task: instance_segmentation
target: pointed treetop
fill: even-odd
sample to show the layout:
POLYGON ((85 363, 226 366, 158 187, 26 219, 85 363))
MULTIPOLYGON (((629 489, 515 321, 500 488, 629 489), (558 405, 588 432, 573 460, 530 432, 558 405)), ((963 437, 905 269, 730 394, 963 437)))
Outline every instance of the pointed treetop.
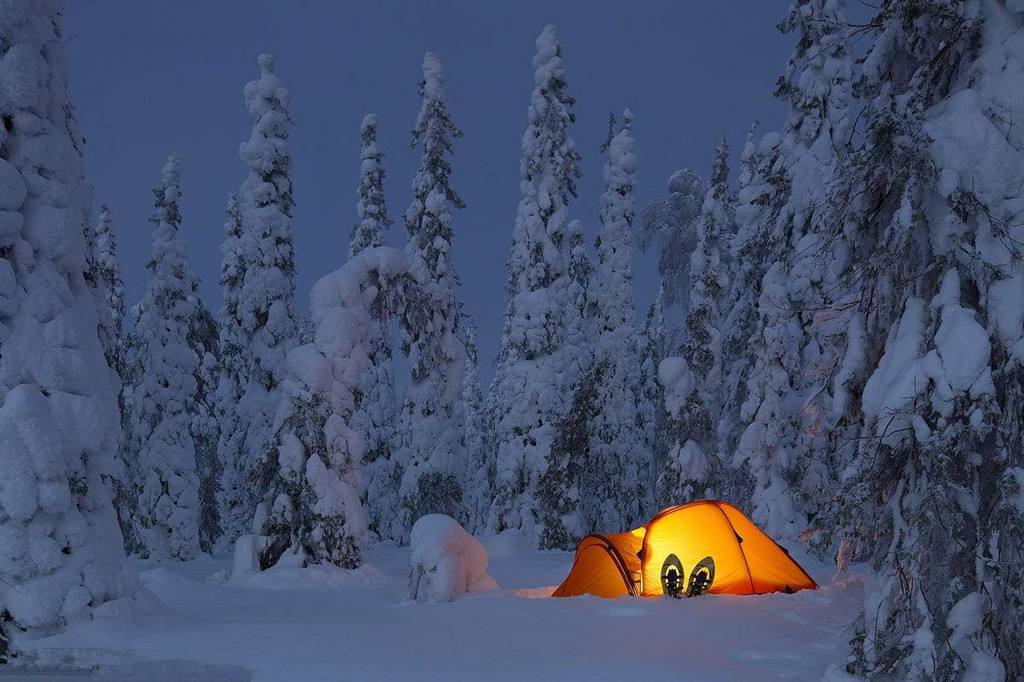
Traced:
POLYGON ((438 55, 432 52, 427 52, 424 56, 422 67, 423 73, 423 80, 420 86, 421 90, 421 94, 424 98, 432 100, 444 100, 445 96, 445 84, 443 71, 441 61, 438 55))
POLYGON ((723 137, 717 146, 715 152, 715 157, 712 166, 711 176, 710 180, 712 193, 715 199, 722 200, 727 199, 728 189, 728 182, 729 168, 728 164, 729 148, 727 140, 723 137))
MULTIPOLYGON (((625 191, 632 191, 638 163, 632 131, 633 116, 630 110, 626 109, 616 132, 609 130, 610 137, 604 148, 608 158, 603 173, 606 185, 610 188, 615 188, 614 192, 621 195, 625 191)), ((615 119, 613 115, 610 120, 613 127, 615 119)))
POLYGON ((383 155, 377 144, 377 115, 371 113, 364 117, 361 127, 361 171, 357 194, 357 213, 358 219, 351 232, 348 256, 352 257, 366 248, 383 246, 384 241, 384 232, 392 224, 387 212, 383 184, 385 173, 383 167, 383 155))
POLYGON ((520 168, 522 180, 534 181, 546 173, 557 179, 557 186, 544 188, 546 193, 557 189, 558 198, 563 204, 576 195, 576 180, 580 175, 580 156, 569 134, 570 126, 576 121, 572 108, 576 101, 569 93, 561 53, 554 27, 548 24, 536 40, 537 51, 533 59, 535 70, 535 85, 528 110, 528 127, 521 140, 523 155, 520 168))
MULTIPOLYGON (((180 158, 175 152, 168 156, 162 171, 162 182, 165 187, 177 186, 180 182, 180 158)), ((167 200, 172 200, 169 196, 167 200)))
POLYGON ((578 219, 572 219, 568 225, 567 230, 570 240, 582 239, 584 234, 583 229, 582 221, 578 219))
POLYGON ((230 236, 238 238, 241 234, 241 227, 240 210, 237 195, 233 192, 229 192, 227 198, 226 214, 228 218, 225 224, 225 233, 230 236))
POLYGON ((160 186, 154 188, 156 213, 149 220, 157 226, 157 230, 166 229, 176 230, 181 221, 178 203, 180 196, 180 158, 175 154, 170 154, 162 169, 160 186))
POLYGON ((758 142, 757 134, 760 124, 760 120, 754 120, 750 125, 744 147, 741 154, 741 162, 745 165, 753 158, 757 150, 758 142))
POLYGON ((616 118, 614 113, 609 113, 608 125, 605 139, 599 148, 600 152, 603 153, 607 152, 615 135, 616 131, 616 118))
POLYGON ((440 61, 436 54, 429 52, 424 57, 423 68, 424 78, 419 84, 419 91, 423 100, 411 136, 411 148, 423 144, 423 153, 420 166, 414 179, 414 192, 416 196, 406 216, 407 233, 411 236, 419 230, 418 221, 427 207, 425 203, 429 194, 436 189, 457 208, 464 208, 464 202, 450 186, 451 165, 447 157, 452 153, 453 141, 462 137, 462 132, 454 123, 445 103, 444 79, 440 61))
POLYGON ((108 205, 102 204, 99 209, 97 225, 95 231, 97 256, 102 262, 102 266, 118 271, 116 276, 120 278, 120 268, 115 256, 117 240, 114 232, 113 217, 108 205))
POLYGON ((257 117, 272 109, 281 109, 287 112, 289 97, 288 91, 281 83, 274 71, 274 64, 272 55, 260 54, 257 61, 260 69, 260 75, 257 80, 248 82, 243 89, 247 108, 250 114, 257 117))
POLYGON ((536 39, 536 52, 532 62, 535 72, 535 83, 537 87, 544 88, 551 79, 561 79, 564 75, 564 70, 562 65, 561 48, 554 25, 547 24, 536 39))

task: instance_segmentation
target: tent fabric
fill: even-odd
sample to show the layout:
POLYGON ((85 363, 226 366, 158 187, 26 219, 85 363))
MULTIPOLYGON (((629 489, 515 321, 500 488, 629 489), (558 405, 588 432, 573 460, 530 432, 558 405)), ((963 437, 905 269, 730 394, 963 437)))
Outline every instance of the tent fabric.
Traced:
POLYGON ((678 587, 680 592, 747 595, 813 589, 818 586, 786 551, 761 531, 733 505, 719 500, 702 500, 665 509, 640 528, 625 533, 587 536, 579 543, 573 568, 552 596, 563 597, 591 594, 608 598, 623 596, 663 596, 666 584, 671 591, 678 587))
POLYGON ((642 547, 645 528, 640 528, 629 532, 607 535, 588 535, 578 544, 575 561, 570 573, 573 578, 571 585, 573 593, 559 593, 570 583, 567 579, 552 596, 572 596, 585 593, 608 598, 639 595, 641 563, 638 554, 642 547))

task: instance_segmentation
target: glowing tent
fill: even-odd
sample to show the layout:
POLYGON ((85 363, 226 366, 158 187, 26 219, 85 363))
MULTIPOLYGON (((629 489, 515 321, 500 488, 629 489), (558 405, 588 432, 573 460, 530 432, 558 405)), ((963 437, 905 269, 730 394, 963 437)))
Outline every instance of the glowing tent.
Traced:
POLYGON ((552 596, 565 597, 589 594, 610 598, 621 596, 693 596, 706 593, 747 595, 817 588, 816 583, 785 550, 761 531, 735 507, 723 501, 705 500, 668 508, 659 513, 644 526, 625 533, 587 536, 579 543, 574 563, 568 575, 552 596))

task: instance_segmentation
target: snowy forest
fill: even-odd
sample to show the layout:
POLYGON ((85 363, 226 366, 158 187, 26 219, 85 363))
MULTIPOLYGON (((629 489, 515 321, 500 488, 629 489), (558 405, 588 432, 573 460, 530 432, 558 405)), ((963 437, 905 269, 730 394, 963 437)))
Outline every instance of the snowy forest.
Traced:
POLYGON ((263 53, 238 98, 252 124, 237 134, 246 176, 226 179, 218 300, 203 300, 182 232, 183 161, 171 154, 162 168, 135 169, 153 178, 149 280, 141 300, 126 300, 117 245, 117 211, 94 196, 82 160, 89 153, 69 99, 61 4, 52 0, 0 0, 0 662, 30 661, 34 643, 79 624, 130 619, 154 607, 136 568, 250 553, 256 572, 286 565, 360 570, 373 547, 407 547, 418 518, 445 513, 477 537, 516 531, 531 550, 573 550, 584 535, 634 529, 663 508, 699 499, 726 499, 772 537, 795 545, 864 585, 828 679, 1024 681, 1024 127, 1024 3, 1020 0, 881 0, 866 22, 848 20, 845 0, 793 0, 778 19, 793 49, 774 86, 785 120, 753 122, 738 158, 724 140, 697 140, 715 153, 710 168, 683 168, 666 179, 659 201, 641 206, 635 191, 644 145, 629 107, 609 117, 597 226, 584 226, 576 196, 581 175, 572 78, 590 77, 551 24, 536 36, 519 169, 518 207, 510 216, 504 291, 492 293, 505 312, 492 380, 482 385, 475 322, 463 307, 454 259, 464 201, 452 179, 463 140, 439 53, 424 54, 418 80, 420 110, 407 112, 419 168, 411 179, 391 176, 378 137, 406 132, 381 129, 373 112, 362 120, 358 186, 336 200, 349 205, 348 252, 308 292, 297 289, 293 187, 288 75, 263 53), (634 267, 641 251, 655 256, 660 290, 650 307, 638 303, 634 267), (389 200, 398 183, 412 186, 407 208, 389 200))

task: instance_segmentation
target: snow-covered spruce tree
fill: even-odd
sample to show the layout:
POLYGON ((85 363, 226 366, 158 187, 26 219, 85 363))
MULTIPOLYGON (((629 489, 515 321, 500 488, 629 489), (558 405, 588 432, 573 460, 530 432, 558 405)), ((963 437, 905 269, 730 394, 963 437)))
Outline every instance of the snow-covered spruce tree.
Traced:
POLYGON ((596 363, 607 365, 594 406, 592 422, 588 425, 589 445, 580 480, 580 514, 584 532, 610 528, 633 528, 641 522, 641 510, 652 506, 643 499, 651 490, 648 479, 652 457, 647 436, 641 427, 641 344, 637 342, 636 308, 632 269, 635 246, 635 184, 638 162, 632 130, 633 114, 627 108, 620 126, 605 146, 604 185, 600 212, 601 228, 597 242, 597 263, 594 282, 596 291, 596 316, 593 327, 597 336, 596 363))
POLYGON ((97 333, 97 306, 83 275, 88 264, 82 226, 89 212, 90 191, 83 181, 81 157, 82 143, 68 98, 61 17, 55 3, 38 0, 6 4, 0 27, 4 56, 0 61, 0 80, 19 86, 0 88, 0 350, 0 663, 17 652, 19 635, 28 630, 41 634, 111 608, 106 604, 132 594, 137 584, 126 566, 108 481, 115 468, 118 427, 116 388, 97 333))
MULTIPOLYGON (((85 232, 87 256, 86 282, 97 301, 99 321, 98 329, 107 364, 116 373, 115 384, 118 396, 119 413, 124 416, 126 411, 123 401, 122 384, 128 376, 123 328, 125 309, 124 290, 111 214, 107 206, 101 205, 95 227, 87 223, 85 232)), ((111 477, 114 507, 123 536, 126 550, 137 553, 139 546, 135 530, 135 520, 137 516, 137 492, 133 486, 131 473, 132 459, 125 450, 119 447, 115 473, 111 477)))
POLYGON ((488 442, 489 438, 485 402, 478 374, 478 352, 475 323, 464 312, 460 323, 461 339, 465 352, 465 366, 461 399, 462 419, 464 431, 462 443, 464 466, 461 478, 467 524, 466 528, 473 532, 484 529, 493 489, 493 463, 488 456, 488 442))
POLYGON ((462 410, 459 403, 462 391, 463 347, 459 340, 460 306, 455 295, 459 281, 451 255, 453 237, 452 212, 465 206, 450 184, 452 146, 461 133, 452 120, 445 102, 445 83, 440 60, 434 53, 424 55, 423 78, 419 88, 423 103, 412 133, 412 145, 424 148, 420 165, 413 181, 413 199, 405 215, 408 256, 411 274, 433 302, 419 310, 408 310, 402 319, 402 348, 410 360, 410 378, 397 424, 394 462, 400 483, 397 516, 391 521, 390 538, 405 543, 414 521, 427 513, 443 513, 465 521, 460 479, 464 465, 462 410))
POLYGON ((568 131, 575 119, 555 27, 549 25, 538 35, 534 59, 535 85, 528 111, 528 125, 522 139, 521 190, 508 265, 507 307, 496 374, 491 387, 490 409, 495 441, 495 493, 488 520, 489 531, 518 528, 536 545, 543 534, 542 521, 558 501, 536 496, 538 479, 546 471, 556 423, 567 410, 567 392, 562 370, 566 365, 563 349, 567 251, 566 229, 568 200, 575 195, 575 184, 579 174, 579 155, 568 131))
POLYGON ((1016 680, 1024 676, 1020 639, 1024 593, 1022 581, 1020 406, 1024 325, 1021 240, 1024 221, 1019 189, 1024 178, 1024 138, 1012 122, 1024 115, 1017 91, 1005 85, 1024 79, 1024 16, 1006 3, 974 1, 889 1, 883 3, 873 23, 879 32, 854 89, 864 104, 864 145, 842 163, 831 202, 830 240, 849 244, 848 286, 858 293, 858 315, 853 318, 837 384, 845 388, 842 418, 862 422, 849 477, 841 494, 843 529, 854 537, 874 568, 847 669, 863 676, 909 680, 1016 680))
POLYGON ((125 389, 125 403, 129 411, 126 441, 129 454, 134 452, 134 470, 139 510, 138 524, 143 555, 161 558, 191 559, 199 552, 199 485, 195 442, 192 434, 193 405, 197 392, 196 376, 201 363, 188 340, 197 312, 197 281, 188 263, 185 243, 180 234, 180 170, 178 157, 172 155, 164 166, 160 185, 154 189, 155 204, 152 254, 147 264, 150 280, 135 314, 137 343, 135 351, 136 383, 125 389))
POLYGON ((352 228, 349 244, 349 258, 353 257, 365 249, 383 246, 384 237, 392 222, 388 215, 384 190, 385 171, 383 165, 383 153, 377 145, 378 129, 377 114, 368 114, 363 119, 360 129, 361 138, 360 171, 360 179, 357 191, 357 221, 352 228))
MULTIPOLYGON (((248 340, 239 315, 239 301, 245 276, 246 259, 242 249, 242 230, 240 210, 236 195, 228 194, 224 235, 221 248, 222 258, 219 282, 223 299, 217 314, 218 350, 217 380, 214 399, 214 413, 218 427, 217 460, 221 476, 216 487, 218 522, 229 508, 226 502, 228 489, 232 484, 230 479, 240 473, 234 467, 238 460, 227 453, 242 453, 244 432, 241 428, 241 415, 238 409, 245 380, 245 352, 248 340)), ((232 533, 222 521, 220 539, 229 540, 232 533)))
POLYGON ((845 42, 846 23, 843 3, 836 0, 796 0, 779 28, 797 34, 797 43, 784 74, 779 80, 776 96, 788 103, 789 115, 782 132, 765 155, 766 170, 755 173, 768 179, 768 193, 760 211, 744 211, 748 216, 760 214, 761 226, 745 226, 745 234, 757 235, 752 243, 760 256, 750 274, 764 278, 758 290, 758 311, 754 331, 745 342, 751 359, 746 398, 739 411, 746 427, 737 445, 736 460, 749 464, 754 486, 749 507, 754 519, 775 536, 793 536, 805 529, 827 501, 837 473, 827 449, 831 382, 837 366, 833 339, 843 326, 842 301, 832 271, 837 258, 823 232, 826 191, 836 164, 837 154, 847 143, 851 61, 845 42))
POLYGON ((655 248, 657 252, 657 265, 660 281, 659 291, 648 320, 653 324, 643 338, 647 349, 642 366, 644 393, 649 396, 654 419, 652 477, 647 483, 655 493, 656 503, 661 501, 657 486, 658 475, 666 466, 672 438, 667 429, 670 423, 665 390, 659 378, 660 363, 679 347, 683 338, 682 323, 688 312, 690 296, 690 263, 697 239, 697 228, 705 192, 703 180, 695 171, 684 169, 671 174, 667 184, 667 195, 646 207, 640 219, 640 244, 643 249, 655 248))
POLYGON ((582 520, 577 511, 579 496, 579 478, 590 448, 590 428, 597 399, 597 392, 606 368, 593 368, 596 296, 593 286, 594 266, 589 256, 582 224, 579 220, 571 220, 568 226, 569 250, 568 282, 566 288, 567 300, 564 322, 565 336, 563 347, 567 365, 565 383, 571 399, 568 411, 558 420, 546 469, 538 481, 538 496, 549 501, 543 512, 540 547, 570 550, 584 533, 582 520))
POLYGON ((99 309, 101 317, 100 335, 108 366, 115 371, 120 379, 124 371, 124 359, 120 348, 125 310, 124 288, 120 265, 117 259, 117 244, 110 210, 106 205, 102 205, 99 210, 97 222, 94 228, 89 222, 86 227, 87 267, 85 275, 87 283, 99 298, 99 309))
POLYGON ((563 347, 566 355, 565 382, 572 391, 592 364, 594 353, 594 324, 596 316, 596 296, 593 279, 594 275, 594 265, 590 258, 582 223, 578 220, 571 220, 567 229, 569 247, 566 294, 567 299, 563 322, 565 333, 563 347))
MULTIPOLYGON (((380 537, 383 528, 388 529, 398 506, 398 483, 391 458, 391 449, 394 437, 395 401, 393 358, 393 344, 390 325, 374 323, 373 327, 368 369, 357 395, 357 406, 352 417, 352 428, 366 439, 363 466, 363 502, 367 517, 368 531, 380 537)), ((349 258, 367 249, 383 246, 385 233, 391 224, 387 211, 383 184, 384 178, 383 155, 377 144, 377 116, 369 113, 361 123, 361 173, 357 193, 357 220, 352 229, 349 245, 349 258)))
MULTIPOLYGON (((315 342, 298 347, 289 353, 286 395, 276 421, 279 426, 257 469, 260 494, 254 524, 261 568, 266 568, 280 561, 287 551, 301 564, 329 562, 347 568, 358 566, 365 525, 359 495, 359 471, 365 440, 350 427, 355 398, 368 364, 372 327, 391 316, 420 315, 441 302, 410 274, 410 261, 396 248, 367 248, 336 271, 319 280, 311 293, 311 308, 315 330, 315 342)), ((424 348, 425 352, 444 359, 445 365, 439 368, 445 376, 457 376, 465 355, 450 348, 424 348)), ((432 344, 447 345, 452 339, 433 337, 432 344)))
POLYGON ((745 500, 753 519, 775 537, 793 537, 807 527, 806 518, 800 510, 807 497, 794 498, 803 485, 814 486, 819 496, 827 496, 830 490, 827 481, 816 475, 818 463, 823 462, 823 452, 814 453, 817 459, 808 463, 810 472, 795 469, 795 444, 799 438, 798 414, 794 414, 794 403, 801 400, 793 377, 799 377, 801 370, 799 349, 802 336, 788 294, 785 264, 777 261, 769 264, 760 284, 757 302, 757 318, 748 349, 752 359, 746 383, 747 393, 739 414, 746 424, 737 444, 734 462, 747 463, 753 482, 751 500, 745 500))
POLYGON ((667 355, 667 334, 665 326, 663 296, 659 294, 649 307, 643 328, 637 341, 640 347, 640 379, 638 389, 638 426, 644 438, 644 451, 650 453, 647 472, 641 470, 641 481, 650 492, 640 497, 642 518, 648 518, 657 512, 657 477, 664 468, 667 455, 667 446, 665 429, 667 420, 664 391, 658 379, 658 370, 661 362, 667 355))
POLYGON ((217 452, 220 428, 217 416, 217 390, 219 379, 219 333, 215 318, 196 293, 196 306, 188 334, 188 343, 198 360, 195 376, 196 384, 196 393, 189 406, 192 433, 196 454, 196 472, 199 479, 199 505, 200 514, 199 529, 200 549, 205 552, 212 552, 221 533, 218 503, 218 491, 222 468, 217 452))
POLYGON ((657 495, 660 505, 679 503, 698 497, 717 495, 726 476, 718 451, 716 427, 720 406, 722 304, 728 283, 722 257, 722 245, 731 240, 734 232, 734 210, 728 184, 728 147, 724 138, 717 147, 708 190, 702 206, 697 232, 697 243, 691 259, 691 293, 686 323, 686 335, 681 356, 667 358, 659 368, 659 377, 664 388, 669 417, 665 428, 670 443, 667 460, 657 482, 657 495))
POLYGON ((360 468, 366 441, 353 427, 352 417, 357 405, 357 396, 370 363, 371 340, 381 321, 398 312, 399 290, 408 283, 407 260, 395 249, 367 248, 352 257, 343 267, 318 281, 311 292, 313 340, 290 351, 287 360, 288 373, 282 387, 285 395, 276 418, 277 430, 258 462, 254 476, 259 493, 253 525, 261 569, 270 568, 288 552, 303 564, 330 563, 350 569, 360 564, 360 544, 366 532, 360 489, 360 468))
POLYGON ((668 317, 666 324, 670 325, 668 341, 674 348, 680 340, 677 332, 688 311, 690 292, 690 262, 697 240, 697 226, 705 193, 704 183, 700 175, 688 168, 672 173, 667 182, 667 194, 645 208, 641 216, 640 233, 642 249, 656 248, 662 307, 668 317))
POLYGON ((218 427, 217 458, 220 475, 216 488, 220 540, 230 542, 240 530, 226 528, 227 499, 229 488, 233 485, 231 479, 240 473, 234 467, 238 460, 228 453, 242 453, 244 432, 241 428, 242 416, 238 409, 245 380, 245 351, 248 340, 239 315, 239 302, 246 271, 246 259, 242 249, 242 228, 240 210, 236 194, 228 194, 223 237, 221 248, 222 258, 219 281, 221 288, 221 305, 217 312, 217 354, 218 358, 214 405, 214 413, 218 427))
POLYGON ((219 443, 224 471, 221 498, 221 523, 228 542, 250 528, 255 502, 252 483, 253 467, 269 436, 285 371, 284 360, 289 349, 295 344, 298 328, 295 306, 295 267, 291 215, 294 203, 290 173, 291 158, 288 141, 290 119, 288 114, 289 94, 274 73, 272 56, 264 54, 259 56, 260 77, 244 86, 245 106, 255 122, 249 140, 240 145, 239 155, 250 171, 239 191, 238 203, 241 228, 238 246, 240 265, 236 307, 237 323, 228 322, 231 333, 241 331, 238 395, 233 417, 228 420, 219 443))
POLYGON ((591 431, 608 367, 608 362, 596 362, 591 364, 574 385, 568 410, 557 422, 546 469, 537 482, 537 496, 546 502, 539 512, 538 524, 541 529, 539 546, 544 549, 571 550, 586 532, 581 511, 581 483, 585 476, 584 468, 590 461, 591 431))
POLYGON ((746 508, 750 498, 749 464, 734 455, 745 426, 741 408, 748 398, 747 383, 755 358, 750 345, 756 329, 758 299, 768 257, 762 244, 778 212, 778 178, 772 175, 769 157, 777 145, 778 134, 771 134, 758 138, 758 121, 751 125, 742 154, 736 201, 736 233, 730 245, 731 261, 722 342, 722 407, 717 427, 719 450, 729 465, 735 465, 732 485, 721 493, 722 497, 746 508))

